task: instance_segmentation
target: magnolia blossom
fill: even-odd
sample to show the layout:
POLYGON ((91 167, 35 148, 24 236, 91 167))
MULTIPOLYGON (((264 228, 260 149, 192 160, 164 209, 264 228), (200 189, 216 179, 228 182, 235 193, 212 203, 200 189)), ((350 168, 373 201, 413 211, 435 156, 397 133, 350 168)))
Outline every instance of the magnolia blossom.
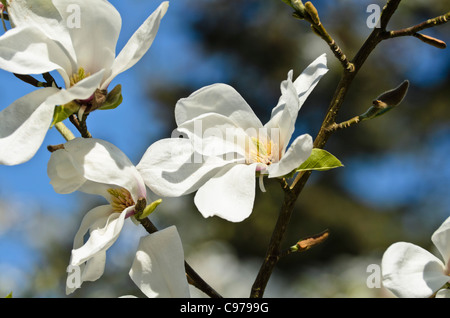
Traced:
POLYGON ((13 27, 0 37, 0 68, 18 74, 40 74, 57 70, 65 84, 65 90, 54 87, 46 87, 33 92, 19 99, 0 112, 0 164, 13 165, 23 163, 31 158, 41 145, 53 118, 55 105, 64 105, 76 100, 83 111, 92 100, 96 89, 107 90, 109 84, 118 74, 133 66, 142 57, 152 44, 158 30, 160 21, 167 11, 168 2, 163 2, 136 31, 119 54, 115 56, 116 46, 121 27, 121 18, 118 12, 107 0, 9 0, 7 10, 13 27))
POLYGON ((215 84, 200 89, 188 97, 178 101, 175 108, 175 117, 178 128, 174 133, 174 138, 163 139, 150 146, 137 166, 148 186, 156 193, 163 196, 181 196, 196 191, 195 204, 204 217, 218 216, 233 222, 242 221, 251 214, 255 196, 255 176, 259 176, 261 188, 264 190, 262 179, 264 175, 270 178, 283 177, 297 168, 310 156, 313 145, 311 136, 304 134, 298 137, 288 146, 294 130, 298 111, 321 77, 328 71, 325 54, 317 58, 293 83, 291 70, 288 74, 288 78, 281 83, 281 97, 277 105, 272 111, 271 119, 264 125, 239 93, 230 86, 223 84, 215 84), (178 138, 180 134, 188 138, 178 138))
MULTIPOLYGON (((122 229, 126 218, 133 217, 136 212, 136 203, 147 198, 148 194, 143 180, 136 168, 125 155, 113 145, 105 141, 91 138, 87 139, 77 138, 64 144, 64 148, 53 152, 48 164, 48 175, 55 191, 62 194, 70 193, 78 190, 86 193, 104 196, 108 203, 94 208, 83 217, 80 227, 75 236, 70 262, 70 266, 79 266, 81 270, 81 281, 95 281, 103 274, 105 265, 106 251, 117 239, 122 229), (85 243, 84 236, 89 232, 89 238, 85 243)), ((67 293, 73 292, 75 288, 68 286, 67 293)))
POLYGON ((420 298, 432 296, 437 291, 436 297, 450 297, 450 293, 448 289, 439 290, 447 283, 450 283, 450 216, 434 233, 431 238, 432 241, 443 258, 443 261, 426 250, 413 244, 405 242, 399 242, 392 245, 385 251, 382 260, 382 265, 383 285, 399 297, 415 297, 420 298))
POLYGON ((166 298, 186 298, 190 296, 188 283, 185 272, 184 259, 184 253, 181 240, 175 226, 170 227, 141 238, 129 275, 142 292, 149 298, 159 297, 166 298))

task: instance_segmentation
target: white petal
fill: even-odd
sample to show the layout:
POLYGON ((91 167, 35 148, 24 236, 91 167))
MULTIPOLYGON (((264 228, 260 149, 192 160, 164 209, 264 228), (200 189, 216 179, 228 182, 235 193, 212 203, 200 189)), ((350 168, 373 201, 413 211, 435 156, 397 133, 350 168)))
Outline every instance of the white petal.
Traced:
POLYGON ((189 289, 185 273, 184 258, 182 243, 175 226, 170 227, 141 238, 138 249, 129 274, 133 281, 147 297, 184 298, 189 297, 189 289))
POLYGON ((157 141, 148 148, 137 167, 147 186, 158 195, 171 197, 184 195, 195 191, 210 178, 216 174, 219 169, 229 163, 218 158, 215 160, 211 160, 199 154, 194 152, 194 145, 191 140, 184 138, 168 138, 157 141))
POLYGON ((107 1, 78 0, 75 2, 72 0, 53 0, 53 3, 59 12, 67 26, 75 54, 78 67, 83 67, 86 72, 95 73, 102 69, 110 69, 115 57, 115 50, 121 27, 121 18, 119 12, 107 1))
POLYGON ((65 51, 55 42, 47 37, 38 28, 28 27, 13 28, 0 37, 0 68, 10 72, 21 74, 39 74, 55 70, 59 70, 63 74, 68 71, 71 71, 71 61, 65 51))
MULTIPOLYGON (((110 184, 127 189, 131 194, 135 201, 141 196, 146 197, 145 183, 136 168, 122 151, 110 143, 103 140, 92 138, 76 138, 64 144, 64 148, 53 152, 49 164, 48 173, 55 191, 61 193, 68 193, 77 190, 94 194, 99 194, 99 189, 106 190, 110 184), (90 183, 86 184, 82 182, 83 179, 91 181, 95 184, 90 183), (96 183, 100 188, 96 190, 96 183)), ((109 195, 102 193, 106 197, 109 195)))
POLYGON ((277 163, 272 164, 268 166, 269 177, 280 177, 288 174, 301 165, 305 161, 306 161, 311 154, 313 146, 313 141, 311 135, 305 134, 296 138, 285 154, 282 156, 281 160, 277 163))
POLYGON ((294 86, 298 94, 300 105, 301 107, 309 95, 318 83, 322 76, 328 72, 326 54, 323 54, 315 60, 298 76, 294 82, 294 86))
POLYGON ((206 156, 219 156, 227 154, 227 158, 233 159, 245 159, 251 137, 257 137, 259 130, 255 129, 251 129, 245 130, 240 127, 236 126, 235 122, 224 116, 216 113, 207 113, 197 117, 192 120, 186 121, 177 128, 172 135, 174 137, 186 135, 192 141, 195 151, 206 156))
POLYGON ((122 212, 121 213, 113 212, 110 205, 103 205, 90 210, 84 217, 74 240, 74 249, 72 250, 71 261, 71 265, 78 266, 87 261, 99 253, 105 252, 117 239, 122 229, 126 215, 130 209, 134 209, 134 207, 129 207, 122 212), (84 234, 85 236, 89 230, 89 239, 84 243, 84 234))
POLYGON ((175 118, 178 126, 203 114, 208 113, 216 113, 227 117, 234 122, 236 127, 240 127, 245 130, 248 129, 258 129, 262 127, 262 124, 251 108, 239 93, 235 89, 228 85, 224 84, 215 84, 201 88, 186 98, 181 99, 177 102, 175 110, 175 118))
POLYGON ((268 129, 276 128, 279 132, 279 142, 281 150, 281 155, 283 155, 290 140, 294 131, 298 113, 299 105, 299 101, 297 95, 297 93, 291 80, 289 79, 282 83, 282 97, 285 102, 285 106, 282 112, 276 117, 272 117, 270 121, 264 126, 268 129))
POLYGON ((64 149, 62 149, 53 152, 50 157, 49 161, 47 165, 47 173, 50 179, 50 182, 57 193, 65 194, 73 192, 77 190, 87 181, 82 174, 81 168, 78 165, 73 159, 70 153, 64 149))
POLYGON ((439 290, 436 294, 435 298, 450 298, 450 289, 441 289, 443 290, 439 290))
POLYGON ((59 90, 55 88, 44 88, 32 92, 17 100, 8 107, 0 112, 0 149, 3 149, 0 153, 0 164, 11 165, 19 164, 27 161, 34 155, 41 145, 48 130, 53 117, 54 105, 47 103, 47 99, 54 94, 58 94, 59 90))
POLYGON ((434 244, 437 248, 441 254, 446 265, 446 271, 447 275, 450 275, 450 217, 448 217, 438 229, 434 233, 432 236, 432 240, 434 244))
MULTIPOLYGON (((301 107, 307 98, 318 83, 322 76, 328 72, 326 54, 322 54, 307 67, 296 79, 293 83, 299 99, 299 107, 301 107)), ((272 118, 277 114, 284 109, 286 103, 282 95, 276 107, 272 111, 272 118)), ((293 73, 289 72, 289 77, 292 78, 292 74, 293 73)), ((282 85, 283 88, 283 82, 282 85)))
POLYGON ((410 243, 400 242, 392 245, 385 252, 382 259, 382 265, 383 285, 397 296, 409 298, 410 297, 418 298, 429 297, 447 282, 449 277, 444 274, 444 264, 436 257, 424 249, 410 243))
POLYGON ((41 31, 48 38, 62 43, 64 48, 68 49, 68 47, 71 43, 68 31, 68 24, 63 19, 58 11, 52 2, 53 1, 40 1, 38 5, 31 0, 15 0, 13 1, 9 1, 8 12, 11 21, 15 28, 28 26, 41 31))
POLYGON ((255 188, 256 178, 255 176, 256 164, 249 165, 243 164, 233 164, 223 168, 220 172, 206 182, 197 192, 194 199, 195 204, 204 217, 218 216, 232 222, 240 222, 247 218, 251 213, 253 208, 255 196, 255 188))
MULTIPOLYGON (((78 266, 81 273, 81 277, 80 286, 83 281, 93 281, 101 277, 104 271, 106 253, 106 249, 101 248, 105 246, 98 237, 102 232, 106 232, 108 220, 113 214, 115 218, 122 216, 118 213, 113 213, 112 209, 110 205, 103 205, 94 208, 87 213, 83 218, 79 228, 75 236, 73 246, 70 262, 70 266, 78 266), (92 237, 85 244, 85 235, 91 231, 96 231, 92 237)), ((79 286, 74 287, 66 285, 66 294, 72 293, 75 289, 81 287, 79 286)), ((110 230, 107 234, 111 233, 111 227, 110 230)))
POLYGON ((114 61, 112 67, 112 72, 104 84, 107 86, 111 82, 114 77, 128 69, 138 62, 151 46, 155 38, 158 31, 161 19, 162 19, 167 11, 169 3, 166 1, 161 4, 147 19, 132 36, 114 61))
POLYGON ((277 105, 272 111, 271 119, 264 127, 271 128, 277 128, 281 130, 280 143, 284 150, 287 146, 295 128, 295 124, 299 110, 309 95, 318 83, 322 76, 327 73, 328 69, 326 65, 326 54, 323 54, 310 64, 292 84, 292 70, 288 74, 288 78, 281 83, 281 89, 282 95, 277 105), (296 102, 294 95, 297 96, 296 102))

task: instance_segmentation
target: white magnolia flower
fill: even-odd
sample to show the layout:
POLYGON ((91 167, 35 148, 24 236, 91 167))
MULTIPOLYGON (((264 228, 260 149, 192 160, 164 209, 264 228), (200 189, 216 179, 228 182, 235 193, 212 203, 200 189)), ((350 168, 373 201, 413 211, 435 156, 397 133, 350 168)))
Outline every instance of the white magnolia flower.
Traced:
MULTIPOLYGON (((445 284, 450 282, 450 216, 432 235, 431 239, 443 258, 443 261, 424 249, 411 243, 403 242, 399 242, 392 245, 385 251, 382 260, 382 265, 383 285, 399 297, 416 298, 430 297, 437 291, 442 288, 445 284)), ((450 297, 449 291, 445 289, 438 292, 436 297, 450 297)))
POLYGON ((155 38, 161 20, 168 8, 168 2, 163 2, 157 9, 140 27, 133 35, 119 54, 115 57, 116 45, 121 27, 121 18, 118 11, 106 0, 8 0, 8 13, 13 27, 0 37, 0 68, 18 74, 40 74, 56 70, 65 82, 65 89, 50 87, 40 89, 20 98, 0 113, 0 164, 12 165, 22 163, 30 159, 41 145, 53 118, 55 105, 63 105, 75 100, 83 107, 88 107, 97 89, 106 90, 111 81, 120 73, 133 66, 147 51, 155 38))
POLYGON ((172 226, 165 229, 141 238, 129 275, 134 282, 147 297, 152 298, 158 297, 165 298, 185 298, 190 297, 189 288, 185 272, 184 257, 184 253, 181 240, 175 226, 172 226))
MULTIPOLYGON (((105 265, 106 251, 117 239, 122 229, 125 219, 129 217, 133 218, 136 211, 135 206, 138 201, 147 198, 148 194, 143 179, 135 167, 123 152, 113 145, 105 141, 91 138, 76 138, 64 144, 64 148, 53 152, 48 164, 48 175, 51 180, 50 182, 57 193, 66 194, 79 190, 86 193, 100 195, 106 199, 108 203, 94 208, 85 215, 75 236, 70 263, 73 267, 79 266, 81 270, 81 281, 95 281, 103 274, 105 265), (84 238, 88 232, 90 237, 85 243, 84 238)), ((68 286, 67 293, 71 293, 75 289, 68 286)))
POLYGON ((240 94, 230 86, 223 84, 216 84, 202 88, 177 103, 175 109, 175 117, 177 125, 176 138, 163 139, 150 146, 137 166, 148 186, 156 193, 163 196, 179 196, 196 191, 195 204, 205 218, 215 215, 234 222, 242 221, 251 214, 255 196, 255 175, 259 175, 261 188, 263 189, 262 176, 271 178, 284 176, 296 169, 310 156, 312 149, 312 137, 306 134, 297 137, 288 148, 289 143, 294 130, 298 111, 319 80, 328 70, 326 66, 326 54, 316 59, 293 83, 291 70, 288 74, 288 78, 281 85, 281 97, 277 105, 272 111, 271 119, 264 126, 240 94), (189 138, 177 138, 179 134, 185 134, 189 138))

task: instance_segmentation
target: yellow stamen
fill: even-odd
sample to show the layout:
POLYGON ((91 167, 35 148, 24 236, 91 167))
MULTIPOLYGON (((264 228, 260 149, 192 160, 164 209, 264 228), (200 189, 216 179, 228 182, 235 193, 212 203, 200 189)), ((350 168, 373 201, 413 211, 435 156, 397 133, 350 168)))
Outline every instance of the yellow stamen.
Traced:
POLYGON ((123 188, 111 188, 107 190, 108 192, 111 196, 111 205, 113 209, 114 212, 121 212, 127 208, 128 207, 135 205, 135 203, 129 191, 123 188))
POLYGON ((69 79, 70 81, 70 85, 71 87, 80 81, 89 76, 90 76, 90 73, 85 73, 84 69, 81 66, 78 70, 78 72, 74 74, 71 75, 69 79))
POLYGON ((272 140, 267 139, 263 141, 257 138, 253 137, 251 137, 251 139, 256 148, 257 149, 250 150, 248 161, 251 163, 256 163, 254 162, 262 163, 268 165, 270 165, 274 159, 272 155, 272 149, 273 145, 271 141, 272 140))

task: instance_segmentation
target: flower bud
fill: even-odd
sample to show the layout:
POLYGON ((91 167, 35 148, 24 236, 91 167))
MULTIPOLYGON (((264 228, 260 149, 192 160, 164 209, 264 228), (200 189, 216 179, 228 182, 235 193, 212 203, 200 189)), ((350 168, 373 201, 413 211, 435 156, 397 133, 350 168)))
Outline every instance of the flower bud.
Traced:
POLYGON ((430 36, 418 33, 415 33, 414 36, 415 37, 419 39, 425 43, 433 46, 437 48, 444 49, 446 48, 446 43, 443 41, 430 36))
POLYGON ((402 101, 406 94, 409 86, 409 82, 410 81, 406 80, 403 82, 397 87, 391 90, 387 91, 383 93, 373 101, 373 105, 377 105, 383 108, 389 107, 393 107, 397 105, 402 101))
POLYGON ((154 201, 145 207, 141 214, 136 216, 139 219, 143 219, 149 216, 156 208, 162 201, 162 199, 157 199, 159 200, 154 201))
POLYGON ((359 116, 359 120, 371 119, 381 115, 390 110, 399 104, 404 98, 407 92, 409 86, 409 82, 410 81, 406 80, 397 87, 391 90, 387 91, 383 93, 375 99, 372 103, 373 105, 363 114, 359 116))
POLYGON ((315 25, 319 25, 321 24, 317 9, 314 6, 309 0, 308 2, 306 2, 304 6, 306 10, 307 14, 308 13, 315 25))

